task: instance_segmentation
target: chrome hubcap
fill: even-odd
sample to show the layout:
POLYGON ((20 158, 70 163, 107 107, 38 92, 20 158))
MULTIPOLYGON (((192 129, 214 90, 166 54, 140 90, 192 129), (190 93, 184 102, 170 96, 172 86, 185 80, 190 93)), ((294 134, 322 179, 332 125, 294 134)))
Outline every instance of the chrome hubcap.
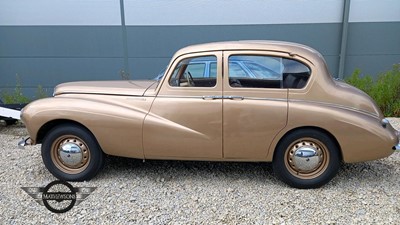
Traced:
POLYGON ((73 170, 77 169, 81 169, 86 166, 89 160, 89 151, 86 145, 78 139, 76 138, 69 138, 61 140, 57 146, 56 153, 55 158, 56 156, 56 161, 58 161, 61 168, 68 170, 73 169, 73 170))
POLYGON ((302 147, 298 149, 297 149, 294 154, 293 161, 294 165, 301 171, 311 171, 315 169, 319 164, 320 160, 316 150, 312 148, 306 147, 302 147))
POLYGON ((73 143, 66 143, 61 146, 59 150, 59 155, 62 162, 64 164, 71 167, 77 166, 82 160, 83 158, 82 150, 77 144, 73 143))
POLYGON ((321 164, 323 161, 323 154, 319 146, 312 142, 307 141, 304 141, 294 144, 289 154, 289 163, 292 168, 296 171, 303 173, 307 173, 312 172, 319 168, 321 164))

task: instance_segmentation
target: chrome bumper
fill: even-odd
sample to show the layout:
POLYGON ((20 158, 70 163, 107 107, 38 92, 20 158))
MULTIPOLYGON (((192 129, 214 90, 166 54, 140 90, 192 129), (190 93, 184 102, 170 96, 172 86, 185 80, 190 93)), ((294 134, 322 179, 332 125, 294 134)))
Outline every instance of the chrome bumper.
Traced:
POLYGON ((397 145, 393 147, 393 150, 397 151, 395 152, 400 152, 400 143, 397 144, 397 145))
POLYGON ((18 142, 18 148, 21 149, 25 149, 25 146, 30 145, 32 145, 31 138, 29 137, 27 138, 22 138, 22 140, 18 142))
POLYGON ((396 152, 400 152, 400 130, 396 130, 396 134, 398 138, 399 142, 398 141, 397 145, 393 146, 393 148, 392 149, 396 152))

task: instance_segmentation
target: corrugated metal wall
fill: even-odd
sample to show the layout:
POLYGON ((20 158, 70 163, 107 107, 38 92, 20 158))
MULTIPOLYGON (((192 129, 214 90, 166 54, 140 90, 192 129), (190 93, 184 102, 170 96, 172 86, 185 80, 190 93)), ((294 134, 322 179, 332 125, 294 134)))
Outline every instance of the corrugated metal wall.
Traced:
MULTIPOLYGON (((51 90, 57 83, 79 80, 110 80, 121 79, 120 71, 129 71, 131 79, 153 78, 168 63, 170 58, 177 49, 190 44, 227 40, 258 39, 271 39, 297 42, 311 46, 321 52, 327 60, 332 75, 337 77, 342 38, 344 0, 335 0, 315 1, 311 0, 295 1, 267 0, 222 0, 218 1, 206 0, 97 0, 2 0, 0 4, 0 90, 6 90, 14 87, 16 73, 21 78, 24 90, 28 95, 32 95, 39 84, 51 90)), ((400 63, 400 0, 351 0, 344 72, 347 76, 356 68, 360 68, 364 73, 373 74, 390 69, 394 63, 400 63)))

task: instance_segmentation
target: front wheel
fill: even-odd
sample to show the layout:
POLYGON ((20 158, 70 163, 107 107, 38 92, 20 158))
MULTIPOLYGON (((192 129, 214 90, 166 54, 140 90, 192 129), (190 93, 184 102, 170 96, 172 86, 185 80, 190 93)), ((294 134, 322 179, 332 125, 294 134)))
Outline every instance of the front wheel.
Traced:
POLYGON ((290 133, 281 140, 276 149, 273 160, 273 169, 276 175, 284 182, 292 187, 304 189, 307 188, 317 188, 329 182, 338 172, 340 165, 340 159, 339 150, 335 142, 325 133, 312 129, 302 129, 290 133))
POLYGON ((48 170, 56 177, 61 180, 68 181, 80 181, 89 180, 95 176, 102 168, 104 164, 104 155, 93 135, 85 128, 75 125, 61 125, 52 129, 45 137, 42 144, 42 150, 41 148, 43 162, 48 170))

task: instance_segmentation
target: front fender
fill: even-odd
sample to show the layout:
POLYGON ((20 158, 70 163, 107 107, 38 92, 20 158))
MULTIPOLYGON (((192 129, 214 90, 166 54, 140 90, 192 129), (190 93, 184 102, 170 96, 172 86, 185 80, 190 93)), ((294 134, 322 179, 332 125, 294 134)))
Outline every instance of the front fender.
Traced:
POLYGON ((79 98, 76 96, 60 97, 48 98, 35 101, 26 106, 21 113, 21 117, 26 126, 32 140, 36 144, 39 131, 47 124, 53 121, 73 121, 82 125, 92 132, 104 152, 111 155, 139 158, 143 158, 142 133, 142 127, 143 121, 150 108, 152 98, 117 96, 85 96, 85 98, 79 98))

